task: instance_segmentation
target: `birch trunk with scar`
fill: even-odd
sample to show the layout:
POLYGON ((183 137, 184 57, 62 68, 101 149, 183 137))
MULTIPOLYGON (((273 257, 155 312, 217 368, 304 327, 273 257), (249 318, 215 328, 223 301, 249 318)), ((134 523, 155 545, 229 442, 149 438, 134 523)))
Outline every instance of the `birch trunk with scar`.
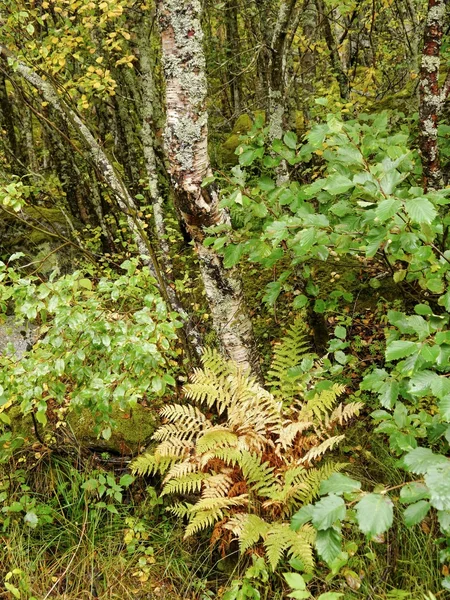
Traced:
POLYGON ((446 9, 446 0, 429 0, 424 33, 424 42, 420 73, 420 85, 419 116, 420 130, 419 143, 423 169, 423 189, 439 189, 444 186, 444 182, 439 155, 438 136, 438 125, 444 102, 448 94, 447 81, 441 90, 439 83, 440 63, 440 53, 446 9))
POLYGON ((208 122, 206 108, 207 86, 205 72, 205 60, 202 44, 203 36, 200 23, 201 5, 199 0, 159 0, 159 19, 161 34, 164 72, 166 87, 166 120, 165 141, 171 178, 175 191, 178 208, 194 241, 199 260, 201 274, 215 329, 224 353, 244 367, 250 367, 258 376, 260 371, 251 322, 244 301, 241 281, 236 270, 226 270, 221 259, 212 248, 204 246, 205 228, 228 221, 227 215, 219 208, 218 194, 212 186, 201 187, 203 180, 211 174, 208 152, 208 122))
MULTIPOLYGON (((202 351, 201 338, 181 304, 174 290, 167 285, 162 275, 152 246, 145 233, 145 225, 137 215, 133 199, 95 138, 77 114, 65 104, 51 84, 43 79, 29 67, 16 59, 14 59, 15 71, 37 90, 60 116, 62 121, 69 127, 74 127, 84 143, 88 155, 102 178, 107 184, 113 195, 119 207, 126 216, 128 225, 140 255, 150 257, 145 263, 152 273, 157 281, 161 294, 172 308, 178 312, 185 321, 185 328, 187 336, 196 355, 200 355, 202 351)), ((0 44, 0 57, 7 59, 12 57, 9 50, 0 44)))

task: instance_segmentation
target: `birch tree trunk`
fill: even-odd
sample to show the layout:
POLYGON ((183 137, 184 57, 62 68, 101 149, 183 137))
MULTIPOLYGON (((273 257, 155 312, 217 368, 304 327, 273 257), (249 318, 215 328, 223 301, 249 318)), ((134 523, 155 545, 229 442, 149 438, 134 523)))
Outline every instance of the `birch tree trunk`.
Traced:
POLYGON ((441 90, 439 83, 440 63, 440 53, 446 9, 446 0, 428 0, 428 11, 425 25, 424 38, 420 75, 420 97, 419 106, 420 136, 419 141, 423 170, 423 189, 439 189, 443 187, 444 183, 439 154, 438 139, 438 125, 444 102, 448 94, 449 84, 448 78, 441 90))
POLYGON ((213 319, 214 326, 224 353, 244 367, 250 367, 258 376, 260 371, 251 322, 244 301, 241 282, 236 270, 225 270, 221 259, 214 250, 203 245, 205 227, 228 222, 227 215, 219 208, 217 191, 211 186, 202 187, 203 180, 211 174, 208 152, 208 122, 206 108, 207 86, 205 72, 205 60, 202 44, 203 35, 200 22, 201 5, 199 0, 159 0, 159 13, 166 92, 166 119, 165 142, 171 178, 175 191, 178 208, 194 241, 199 260, 202 279, 213 319))

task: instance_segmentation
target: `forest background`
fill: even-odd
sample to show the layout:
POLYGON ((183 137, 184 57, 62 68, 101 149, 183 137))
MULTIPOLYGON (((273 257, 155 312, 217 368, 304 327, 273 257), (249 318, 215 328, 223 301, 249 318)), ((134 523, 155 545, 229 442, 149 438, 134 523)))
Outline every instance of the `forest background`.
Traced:
POLYGON ((450 333, 448 174, 450 151, 447 98, 450 92, 449 15, 446 0, 161 0, 156 4, 131 0, 3 0, 0 11, 0 594, 6 598, 193 598, 429 599, 450 597, 450 333))

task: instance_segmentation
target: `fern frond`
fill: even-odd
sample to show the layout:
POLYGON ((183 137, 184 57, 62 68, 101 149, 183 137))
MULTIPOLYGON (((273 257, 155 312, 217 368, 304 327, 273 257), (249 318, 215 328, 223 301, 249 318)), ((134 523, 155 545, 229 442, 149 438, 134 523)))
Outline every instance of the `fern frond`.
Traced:
POLYGON ((195 514, 198 512, 207 512, 216 509, 224 509, 234 507, 240 507, 248 505, 248 494, 241 494, 243 495, 232 497, 227 497, 203 498, 199 500, 196 504, 192 506, 191 510, 191 514, 195 514))
POLYGON ((131 471, 140 475, 149 475, 159 473, 157 472, 163 473, 173 465, 173 463, 179 460, 179 456, 169 455, 163 456, 146 453, 136 458, 131 465, 131 471))
POLYGON ((188 503, 184 503, 178 502, 168 507, 167 506, 166 511, 169 512, 178 518, 182 518, 187 517, 192 507, 192 504, 188 503))
POLYGON ((204 480, 210 477, 210 474, 200 473, 189 473, 187 475, 171 479, 165 484, 161 493, 161 496, 169 494, 182 494, 195 493, 200 491, 204 480))
POLYGON ((310 463, 332 449, 345 438, 344 434, 339 436, 334 436, 329 438, 323 442, 318 446, 312 448, 305 454, 301 460, 302 463, 310 463))
POLYGON ((302 433, 314 425, 313 421, 300 421, 298 422, 292 422, 284 425, 279 433, 279 436, 277 446, 278 451, 282 450, 286 450, 291 447, 296 437, 300 433, 302 433))
POLYGON ((222 520, 224 516, 222 508, 213 508, 210 510, 196 513, 192 519, 187 527, 185 532, 184 539, 185 539, 209 527, 211 527, 218 521, 222 520))
POLYGON ((306 572, 312 572, 314 568, 314 564, 313 545, 316 537, 316 533, 314 529, 309 523, 300 528, 297 532, 291 530, 290 539, 290 544, 288 548, 288 553, 291 557, 299 559, 302 563, 306 572))
POLYGON ((187 404, 183 405, 179 404, 173 404, 163 407, 160 411, 160 416, 177 425, 178 429, 189 429, 193 428, 197 431, 199 431, 206 426, 211 425, 207 418, 205 416, 198 408, 193 405, 187 404))
POLYGON ((242 554, 259 542, 260 539, 265 537, 270 526, 265 521, 255 514, 241 513, 236 513, 224 526, 224 528, 230 530, 239 541, 239 546, 241 554, 242 554))
POLYGON ((233 480, 228 474, 222 473, 217 474, 213 475, 203 482, 203 486, 202 495, 202 499, 211 498, 217 498, 226 497, 230 489, 233 484, 233 480))
POLYGON ((300 317, 295 320, 282 340, 274 348, 271 367, 267 374, 268 381, 273 395, 285 403, 293 399, 302 389, 301 383, 306 371, 299 367, 303 358, 310 353, 310 343, 305 320, 300 317))
POLYGON ((201 453, 207 452, 217 448, 226 447, 235 447, 238 440, 238 436, 227 428, 221 426, 217 426, 207 430, 198 437, 196 444, 196 452, 201 453))
POLYGON ((242 471, 243 476, 248 485, 254 492, 258 492, 261 494, 268 493, 268 491, 276 482, 274 479, 274 468, 270 467, 268 463, 261 463, 261 459, 256 455, 246 451, 241 453, 241 459, 237 462, 242 471))
POLYGON ((343 394, 345 390, 345 386, 338 384, 334 384, 328 389, 324 389, 314 395, 314 397, 307 402, 305 408, 306 412, 310 412, 320 421, 326 417, 332 409, 336 402, 337 398, 343 394))
POLYGON ((339 404, 334 410, 326 422, 326 427, 329 428, 336 424, 343 425, 347 422, 354 417, 359 415, 360 410, 364 407, 364 403, 360 402, 352 402, 345 405, 339 404))
POLYGON ((179 462, 171 466, 170 470, 166 475, 163 481, 163 485, 171 479, 176 478, 183 477, 191 473, 195 473, 199 470, 199 466, 198 462, 194 461, 190 458, 180 463, 179 462))
POLYGON ((330 462, 318 467, 307 469, 303 483, 296 495, 298 502, 305 505, 310 503, 319 496, 319 492, 321 483, 329 478, 334 473, 342 470, 348 465, 345 463, 332 463, 330 462))

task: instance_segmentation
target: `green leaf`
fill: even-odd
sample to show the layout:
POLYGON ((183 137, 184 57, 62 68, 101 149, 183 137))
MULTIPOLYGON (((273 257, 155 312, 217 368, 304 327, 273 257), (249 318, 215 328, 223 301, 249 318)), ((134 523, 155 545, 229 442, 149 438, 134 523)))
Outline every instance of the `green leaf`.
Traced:
POLYGON ((340 532, 336 528, 332 527, 331 528, 319 531, 317 533, 315 544, 318 553, 328 564, 335 560, 342 550, 342 537, 340 532))
POLYGON ((381 201, 375 210, 375 214, 378 219, 383 222, 393 217, 399 211, 402 206, 401 201, 391 198, 381 201))
POLYGON ((343 340, 344 339, 346 338, 347 332, 345 327, 338 325, 337 327, 336 325, 334 332, 335 336, 343 340))
POLYGON ((409 452, 403 457, 402 461, 408 471, 417 474, 424 474, 430 469, 439 465, 446 465, 449 461, 443 456, 439 454, 434 454, 431 449, 420 447, 409 452))
POLYGON ((297 531, 303 525, 312 519, 314 510, 313 504, 304 506, 292 516, 290 528, 295 531, 297 531))
POLYGON ((294 573, 283 573, 284 578, 290 587, 296 590, 306 590, 306 583, 303 577, 298 573, 294 573))
POLYGON ((426 223, 429 224, 436 218, 437 212, 432 203, 428 199, 424 198, 414 198, 416 199, 407 200, 405 203, 405 208, 412 222, 420 224, 426 223))
POLYGON ((308 300, 307 296, 301 294, 301 295, 296 296, 293 302, 293 308, 296 309, 300 309, 304 307, 308 304, 309 300, 308 300))
POLYGON ((325 185, 322 187, 327 191, 333 196, 345 193, 349 190, 354 187, 354 183, 348 178, 337 173, 327 177, 325 185))
POLYGON ((343 593, 333 592, 327 592, 323 594, 321 594, 318 598, 318 600, 338 600, 344 596, 344 594, 343 593))
POLYGON ((407 484, 401 489, 400 496, 400 502, 408 504, 420 501, 418 500, 428 499, 430 496, 428 488, 422 483, 416 482, 412 482, 407 484))
POLYGON ((239 261, 242 256, 244 249, 244 244, 233 244, 225 247, 223 252, 224 258, 224 268, 231 268, 235 266, 239 261))
POLYGON ((440 464, 429 468, 424 478, 430 492, 430 502, 432 506, 438 510, 450 510, 450 460, 446 459, 446 463, 440 464))
POLYGON ((356 505, 356 512, 357 520, 360 530, 367 535, 374 536, 386 532, 392 526, 393 520, 393 502, 385 495, 372 493, 363 497, 356 505))
POLYGON ((450 423, 450 395, 446 395, 441 401, 438 405, 440 413, 441 419, 448 423, 450 423))
POLYGON ((297 140, 297 135, 293 132, 286 132, 284 135, 283 140, 287 147, 294 150, 296 149, 298 141, 297 140))
POLYGON ((417 349, 417 343, 409 341, 403 340, 398 340, 389 343, 386 350, 385 355, 387 361, 391 361, 395 360, 409 356, 414 353, 417 349))
POLYGON ((128 487, 134 482, 135 478, 135 477, 129 474, 126 474, 122 475, 119 481, 119 485, 123 487, 128 487))
POLYGON ((268 304, 270 306, 274 306, 277 299, 281 292, 281 283, 278 281, 272 282, 267 285, 265 294, 262 299, 264 303, 268 304))
POLYGON ((329 493, 339 495, 347 493, 358 492, 361 487, 361 483, 341 473, 333 473, 327 480, 322 482, 320 486, 320 495, 331 494, 329 493))
POLYGON ((411 504, 404 512, 404 517, 405 523, 409 528, 421 522, 425 517, 428 513, 431 507, 429 502, 422 500, 414 504, 411 504))
POLYGON ((337 521, 340 521, 345 518, 346 512, 346 508, 344 500, 340 497, 334 494, 330 494, 330 495, 322 499, 314 505, 314 508, 312 514, 312 522, 315 528, 319 530, 328 529, 337 521))

